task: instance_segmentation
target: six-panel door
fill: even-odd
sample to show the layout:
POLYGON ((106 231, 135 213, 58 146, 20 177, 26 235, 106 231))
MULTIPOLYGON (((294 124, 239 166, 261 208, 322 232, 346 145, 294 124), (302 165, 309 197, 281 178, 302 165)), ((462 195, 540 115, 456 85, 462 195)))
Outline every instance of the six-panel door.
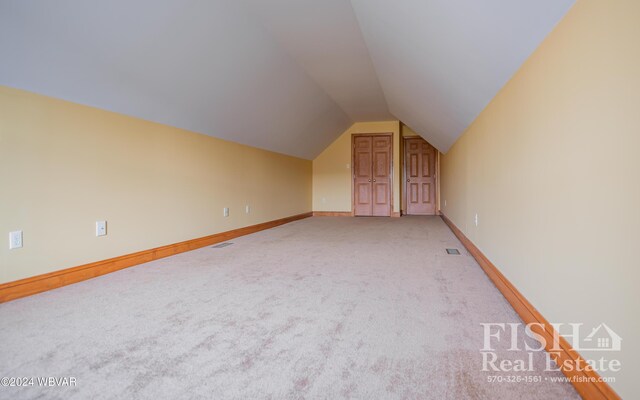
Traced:
POLYGON ((436 149, 422 138, 413 138, 405 140, 405 166, 407 215, 436 215, 436 200, 435 196, 436 184, 435 165, 436 149))

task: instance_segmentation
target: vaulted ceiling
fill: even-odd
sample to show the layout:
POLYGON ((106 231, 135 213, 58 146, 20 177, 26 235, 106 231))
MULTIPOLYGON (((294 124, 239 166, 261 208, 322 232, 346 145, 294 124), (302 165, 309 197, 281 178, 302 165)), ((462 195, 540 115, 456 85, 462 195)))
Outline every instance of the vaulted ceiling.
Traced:
POLYGON ((443 152, 447 150, 566 13, 575 0, 155 0, 56 0, 0 0, 0 85, 6 85, 146 119, 261 148, 310 159, 315 157, 353 122, 400 119, 443 152))

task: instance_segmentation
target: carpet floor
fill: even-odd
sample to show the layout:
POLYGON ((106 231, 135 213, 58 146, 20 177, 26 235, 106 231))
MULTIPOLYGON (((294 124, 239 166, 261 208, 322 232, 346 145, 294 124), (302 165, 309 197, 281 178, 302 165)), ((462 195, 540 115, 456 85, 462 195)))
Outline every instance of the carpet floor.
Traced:
MULTIPOLYGON (((504 373, 482 371, 483 322, 521 322, 518 316, 439 217, 367 218, 313 217, 233 240, 233 245, 222 248, 203 248, 0 305, 0 377, 74 377, 76 386, 54 386, 0 387, 0 399, 17 399, 399 399, 579 399, 571 384, 550 381, 563 376, 558 372, 543 372, 545 352, 535 352, 533 362, 540 367, 536 372, 504 373), (494 375, 540 375, 543 382, 487 382, 494 375), (446 255, 445 248, 460 248, 461 255, 446 255)), ((494 343, 501 358, 526 359, 526 352, 508 351, 508 342, 494 343)))

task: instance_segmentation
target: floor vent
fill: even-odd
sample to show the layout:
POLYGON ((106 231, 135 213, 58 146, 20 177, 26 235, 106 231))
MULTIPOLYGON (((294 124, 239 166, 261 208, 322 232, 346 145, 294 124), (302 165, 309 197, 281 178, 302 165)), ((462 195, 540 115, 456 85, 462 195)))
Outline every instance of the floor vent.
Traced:
POLYGON ((447 254, 452 255, 460 255, 460 251, 457 249, 447 248, 449 249, 446 249, 447 254))
POLYGON ((221 243, 214 246, 211 247, 213 248, 223 248, 234 244, 230 242, 224 242, 226 243, 221 243))

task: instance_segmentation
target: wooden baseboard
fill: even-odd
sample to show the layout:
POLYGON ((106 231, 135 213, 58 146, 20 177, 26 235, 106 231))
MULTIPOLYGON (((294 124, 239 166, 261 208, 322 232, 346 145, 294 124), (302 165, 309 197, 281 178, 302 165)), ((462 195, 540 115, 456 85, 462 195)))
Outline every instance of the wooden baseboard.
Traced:
MULTIPOLYGON (((559 337, 560 353, 555 348, 556 358, 560 365, 569 360, 575 366, 577 361, 586 366, 584 358, 576 351, 572 347, 567 340, 560 336, 550 324, 498 269, 456 226, 451 220, 441 213, 442 219, 450 228, 477 262, 525 323, 539 323, 546 329, 531 329, 545 337, 548 352, 552 349, 554 337, 559 337)), ((563 374, 568 377, 575 388, 584 399, 621 399, 606 382, 602 382, 598 373, 594 370, 586 371, 579 371, 562 369, 563 374)))
POLYGON ((314 211, 312 216, 331 217, 349 217, 353 216, 353 212, 345 212, 339 211, 341 212, 329 211, 314 211))
POLYGON ((312 216, 311 212, 306 213, 254 225, 173 244, 155 248, 70 268, 6 283, 0 285, 0 303, 31 295, 64 286, 107 274, 119 270, 155 260, 228 240, 260 231, 312 216))

